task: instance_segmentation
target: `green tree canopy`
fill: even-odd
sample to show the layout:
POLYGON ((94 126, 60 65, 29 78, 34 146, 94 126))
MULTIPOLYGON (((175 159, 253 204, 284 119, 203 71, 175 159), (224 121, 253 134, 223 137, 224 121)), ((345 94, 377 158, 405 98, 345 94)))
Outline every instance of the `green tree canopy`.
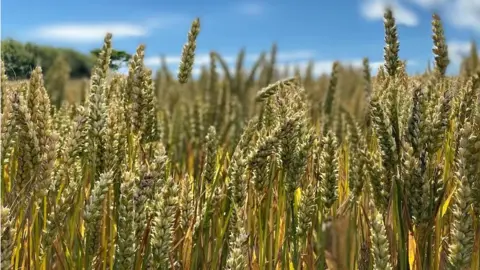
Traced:
POLYGON ((45 73, 49 70, 55 60, 60 54, 63 55, 71 68, 70 75, 73 78, 89 77, 91 69, 95 60, 92 55, 86 54, 67 48, 59 48, 35 44, 30 42, 24 43, 11 39, 7 39, 1 41, 1 57, 4 62, 7 75, 11 80, 29 78, 31 72, 35 66, 40 65, 45 73))
MULTIPOLYGON (((118 70, 122 64, 127 62, 131 59, 131 54, 126 53, 128 52, 112 49, 111 59, 110 68, 113 70, 118 70)), ((94 57, 98 57, 101 51, 101 49, 95 49, 91 51, 91 53, 94 57)))
POLYGON ((6 74, 8 78, 13 80, 18 79, 23 79, 32 71, 35 66, 35 58, 34 54, 30 51, 21 43, 12 39, 8 39, 1 42, 1 58, 4 62, 6 74))

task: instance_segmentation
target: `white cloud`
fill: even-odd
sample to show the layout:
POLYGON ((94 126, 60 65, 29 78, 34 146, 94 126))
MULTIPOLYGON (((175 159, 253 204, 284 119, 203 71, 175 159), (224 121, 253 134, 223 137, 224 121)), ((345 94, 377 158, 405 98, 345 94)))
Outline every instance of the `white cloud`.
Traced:
POLYGON ((455 1, 449 1, 445 8, 445 12, 448 19, 452 24, 458 27, 463 28, 471 29, 480 32, 480 0, 457 0, 455 1))
POLYGON ((125 67, 120 67, 116 72, 123 75, 128 75, 129 68, 124 66, 125 67))
POLYGON ((392 7, 397 23, 409 26, 415 26, 419 24, 419 17, 414 11, 407 6, 407 2, 430 12, 438 12, 446 22, 459 28, 474 30, 480 32, 480 0, 361 0, 360 12, 366 19, 373 20, 382 20, 385 8, 388 6, 392 7))
POLYGON ((310 59, 314 57, 315 57, 315 52, 311 50, 300 50, 298 51, 294 51, 288 52, 282 53, 284 52, 279 52, 276 57, 278 61, 289 61, 293 60, 310 59))
POLYGON ((419 24, 419 19, 417 15, 410 9, 403 4, 396 0, 362 0, 361 4, 360 9, 362 16, 369 20, 383 20, 385 9, 389 6, 391 7, 395 17, 397 24, 402 24, 410 27, 415 26, 419 24))
POLYGON ((467 29, 471 29, 480 32, 480 0, 408 0, 423 8, 433 11, 435 10, 440 12, 441 15, 444 15, 447 22, 457 27, 467 29))
MULTIPOLYGON (((199 66, 206 65, 210 64, 210 55, 207 53, 203 53, 199 54, 196 54, 194 63, 199 66)), ((145 64, 149 66, 159 66, 161 63, 162 59, 163 58, 159 57, 154 56, 156 57, 146 57, 144 61, 145 64)), ((166 57, 165 55, 165 60, 166 64, 171 65, 177 65, 179 64, 181 60, 181 56, 180 55, 176 56, 171 55, 167 55, 166 57)), ((228 63, 229 63, 233 62, 235 58, 232 56, 222 56, 223 59, 228 63)))
POLYGON ((251 2, 247 2, 249 3, 242 3, 238 5, 235 6, 236 11, 244 15, 255 16, 263 14, 265 10, 265 6, 263 4, 259 3, 251 2))
MULTIPOLYGON (((335 60, 318 60, 313 62, 313 74, 316 76, 324 75, 327 74, 327 75, 331 73, 334 61, 335 60)), ((301 73, 305 72, 309 64, 309 61, 302 61, 295 63, 291 64, 287 63, 279 63, 277 66, 281 72, 285 70, 285 69, 290 68, 290 72, 294 72, 293 71, 292 67, 298 67, 301 73)), ((363 59, 357 58, 359 59, 351 59, 339 60, 342 66, 346 67, 350 66, 356 68, 363 68, 363 59)), ((374 61, 369 63, 372 74, 376 74, 380 66, 384 65, 384 61, 374 61)), ((419 63, 413 60, 407 60, 407 66, 415 66, 419 63)))
POLYGON ((185 23, 190 23, 194 19, 192 18, 187 18, 186 16, 178 14, 161 14, 154 18, 150 18, 144 21, 144 26, 149 28, 150 29, 163 29, 178 25, 178 24, 185 23))
MULTIPOLYGON (((288 63, 292 64, 299 63, 306 67, 308 60, 315 58, 315 52, 312 50, 294 50, 290 51, 279 51, 276 56, 277 62, 277 67, 280 69, 288 63)), ((210 53, 198 53, 195 57, 194 66, 192 70, 192 75, 195 77, 201 74, 201 67, 210 64, 210 53)), ((168 55, 164 57, 166 63, 171 70, 177 72, 181 57, 180 55, 168 55)), ((157 56, 152 57, 147 57, 143 60, 145 64, 153 69, 157 69, 161 63, 161 57, 157 56)), ((220 53, 220 54, 227 64, 230 70, 234 70, 237 57, 237 55, 220 53)), ((257 60, 261 53, 247 53, 245 56, 245 66, 247 69, 257 60)), ((217 65, 217 72, 222 75, 224 70, 217 65)))
MULTIPOLYGON (((315 57, 316 53, 315 51, 311 50, 293 50, 295 51, 291 51, 283 52, 281 51, 276 54, 276 61, 279 62, 297 61, 300 60, 311 59, 315 57)), ((260 53, 257 53, 253 54, 247 54, 246 56, 246 60, 249 61, 256 61, 260 57, 260 53)), ((235 57, 237 56, 229 56, 228 58, 233 59, 230 61, 235 61, 235 57)))
MULTIPOLYGON (((298 67, 304 73, 310 61, 313 60, 314 66, 313 73, 317 76, 324 74, 330 74, 334 60, 315 60, 316 56, 314 50, 292 50, 294 51, 277 52, 277 68, 282 72, 288 68, 292 73, 294 67, 298 67)), ((201 67, 210 63, 210 57, 208 53, 201 53, 196 55, 195 62, 192 72, 193 76, 198 76, 201 71, 201 67)), ((181 57, 179 56, 166 56, 165 59, 167 64, 171 70, 177 72, 181 57)), ((363 64, 363 60, 360 58, 356 59, 348 59, 340 60, 340 63, 344 66, 352 66, 356 68, 361 68, 363 64)), ((148 66, 156 70, 161 63, 161 57, 147 57, 144 62, 148 66)), ((260 54, 256 53, 249 54, 247 53, 245 57, 245 65, 248 70, 256 59, 257 60, 260 54)), ((232 71, 235 67, 236 55, 221 54, 232 71)), ((377 73, 378 68, 385 62, 381 61, 370 62, 370 67, 373 73, 377 73)), ((417 65, 417 61, 409 60, 407 64, 409 66, 417 65)), ((224 72, 221 68, 217 68, 217 72, 221 74, 224 72)))
POLYGON ((445 4, 445 3, 450 0, 408 0, 408 1, 418 5, 425 8, 432 8, 445 4))
POLYGON ((124 23, 104 23, 100 24, 68 24, 44 26, 34 31, 37 33, 34 35, 40 38, 77 42, 82 42, 101 41, 105 36, 107 32, 112 33, 114 37, 137 37, 146 35, 148 33, 148 29, 142 26, 124 23))
POLYGON ((55 40, 67 42, 79 42, 88 43, 101 41, 105 36, 107 32, 112 33, 114 38, 124 38, 139 37, 148 35, 152 30, 166 28, 184 21, 183 17, 175 15, 166 15, 158 19, 149 19, 142 23, 114 22, 100 22, 78 23, 63 23, 41 26, 35 29, 31 32, 32 36, 41 39, 55 40))
MULTIPOLYGON (((378 61, 370 63, 370 69, 373 71, 379 70, 380 66, 384 65, 384 62, 382 61, 378 61)), ((415 65, 415 62, 414 61, 410 61, 406 64, 409 65, 415 65)))
MULTIPOLYGON (((277 61, 282 62, 294 61, 305 60, 311 59, 315 57, 315 52, 312 50, 292 50, 294 51, 278 52, 277 55, 277 61)), ((210 57, 209 53, 200 53, 195 55, 195 65, 197 66, 208 65, 210 62, 210 57)), ((153 66, 157 66, 161 64, 161 57, 147 57, 144 61, 146 65, 153 66)), ((176 65, 180 63, 181 57, 180 55, 176 56, 166 56, 165 60, 167 64, 172 64, 176 65)), ((235 64, 237 56, 235 55, 224 54, 220 54, 225 61, 229 64, 235 64)), ((245 62, 250 63, 257 60, 260 55, 259 53, 248 54, 248 52, 245 56, 245 62)))
POLYGON ((462 41, 450 41, 452 42, 448 42, 448 46, 449 58, 453 66, 459 66, 464 57, 468 56, 469 52, 470 52, 471 44, 470 42, 462 41))
MULTIPOLYGON (((319 60, 313 62, 313 74, 317 76, 331 73, 334 61, 335 60, 319 60)), ((362 63, 362 59, 353 59, 349 60, 338 61, 344 66, 352 66, 356 68, 361 68, 363 64, 362 63)), ((307 67, 308 67, 309 63, 308 61, 303 61, 298 63, 294 63, 293 66, 298 67, 301 72, 305 72, 307 67)), ((373 70, 378 70, 379 66, 383 64, 383 62, 371 62, 369 67, 373 70)), ((280 69, 285 69, 287 66, 287 64, 280 64, 280 69)))

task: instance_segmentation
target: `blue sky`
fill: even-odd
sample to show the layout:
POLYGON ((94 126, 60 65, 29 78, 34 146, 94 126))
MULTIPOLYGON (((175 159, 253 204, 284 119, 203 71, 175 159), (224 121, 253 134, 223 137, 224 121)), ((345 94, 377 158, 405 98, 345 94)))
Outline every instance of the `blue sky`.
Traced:
POLYGON ((275 41, 279 46, 279 65, 294 64, 304 68, 308 60, 313 59, 316 64, 315 73, 328 72, 334 59, 358 65, 363 57, 369 57, 374 68, 381 64, 383 55, 383 8, 389 4, 393 7, 399 27, 401 58, 409 61, 409 72, 423 71, 428 61, 432 59, 431 26, 431 11, 438 11, 444 22, 452 63, 449 71, 456 72, 461 55, 469 51, 469 40, 480 41, 480 0, 334 0, 326 1, 314 0, 292 1, 283 0, 261 1, 178 0, 174 1, 144 0, 109 0, 69 1, 47 0, 38 1, 14 0, 2 0, 1 38, 11 37, 19 40, 64 47, 71 47, 84 52, 100 46, 107 30, 113 33, 114 48, 134 53, 137 44, 146 43, 146 63, 153 68, 158 68, 160 54, 165 55, 170 66, 175 69, 192 20, 196 17, 201 18, 201 31, 198 39, 196 68, 208 63, 209 50, 219 51, 232 66, 240 48, 246 48, 248 65, 263 51, 268 50, 275 41))

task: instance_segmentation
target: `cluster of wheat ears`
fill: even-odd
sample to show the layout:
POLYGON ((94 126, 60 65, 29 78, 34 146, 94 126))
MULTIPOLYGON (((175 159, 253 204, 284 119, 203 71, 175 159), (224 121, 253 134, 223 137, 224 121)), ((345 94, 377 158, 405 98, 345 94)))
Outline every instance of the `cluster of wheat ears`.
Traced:
POLYGON ((384 21, 385 31, 384 64, 375 76, 371 77, 368 59, 364 60, 363 71, 355 72, 335 61, 330 75, 319 80, 313 77, 311 67, 302 75, 284 78, 275 65, 276 46, 269 54, 263 54, 247 73, 243 67, 244 50, 240 53, 235 70, 231 72, 221 56, 212 51, 210 66, 202 69, 200 77, 194 81, 191 76, 200 24, 198 19, 193 21, 183 52, 177 80, 164 68, 156 77, 144 65, 144 46, 140 45, 130 61, 128 75, 108 76, 112 35, 106 34, 102 51, 93 70, 85 100, 53 108, 44 85, 40 66, 34 70, 29 81, 13 86, 2 76, 1 177, 1 269, 392 269, 480 269, 480 69, 460 76, 446 76, 448 53, 440 17, 433 15, 434 69, 417 76, 407 76, 404 62, 399 59, 399 44, 395 21, 391 10, 386 9, 384 21), (219 63, 223 74, 215 67, 219 63))

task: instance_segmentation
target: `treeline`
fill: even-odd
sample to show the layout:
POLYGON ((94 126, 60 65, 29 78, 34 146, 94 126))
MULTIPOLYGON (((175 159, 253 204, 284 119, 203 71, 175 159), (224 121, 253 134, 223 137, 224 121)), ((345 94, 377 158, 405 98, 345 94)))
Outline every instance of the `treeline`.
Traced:
POLYGON ((57 58, 62 57, 67 61, 70 68, 70 77, 75 78, 89 77, 91 68, 95 60, 93 55, 85 54, 79 52, 72 49, 64 48, 59 48, 35 44, 30 42, 24 43, 11 39, 1 40, 1 58, 4 62, 5 66, 5 70, 8 77, 13 80, 17 80, 29 78, 30 74, 35 67, 36 66, 40 65, 45 73, 51 68, 57 58))
MULTIPOLYGON (((89 77, 91 70, 99 51, 98 49, 92 50, 88 55, 69 48, 61 48, 49 46, 39 45, 31 42, 23 43, 13 39, 6 39, 1 41, 1 58, 5 65, 5 70, 6 74, 10 80, 18 80, 27 79, 36 66, 41 66, 44 74, 48 74, 50 69, 55 66, 57 62, 67 61, 69 68, 69 78, 82 78, 89 77)), ((123 51, 113 51, 111 68, 115 70, 119 67, 119 63, 130 60, 131 55, 123 51)))

